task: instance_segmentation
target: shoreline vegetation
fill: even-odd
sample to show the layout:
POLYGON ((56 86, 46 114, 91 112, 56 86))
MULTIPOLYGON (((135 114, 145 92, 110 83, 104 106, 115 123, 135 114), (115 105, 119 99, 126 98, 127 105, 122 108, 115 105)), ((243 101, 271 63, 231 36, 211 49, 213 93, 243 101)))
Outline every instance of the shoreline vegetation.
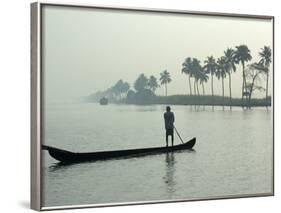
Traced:
POLYGON ((240 106, 247 109, 257 106, 267 107, 271 106, 271 97, 268 90, 269 86, 269 76, 271 60, 271 47, 265 46, 259 51, 259 60, 255 62, 251 62, 252 58, 251 53, 247 45, 240 45, 233 48, 228 48, 224 51, 224 55, 216 59, 212 55, 207 57, 202 64, 197 58, 187 57, 182 64, 182 68, 180 72, 187 81, 189 90, 189 94, 177 95, 168 95, 168 86, 172 81, 172 76, 167 70, 161 71, 159 79, 153 75, 147 77, 144 73, 140 74, 134 82, 132 89, 129 83, 120 79, 111 87, 101 91, 96 92, 85 97, 85 101, 90 102, 98 102, 102 99, 107 99, 109 103, 124 104, 136 104, 140 105, 155 104, 187 105, 220 106, 235 106, 240 106), (242 76, 241 89, 241 98, 232 98, 232 76, 235 72, 242 76), (221 91, 214 91, 213 79, 216 78, 221 82, 221 91), (155 93, 156 89, 162 86, 165 88, 165 96, 160 96, 155 93), (210 83, 210 91, 205 91, 205 84, 210 83), (261 98, 252 98, 255 93, 260 93, 261 98))
MULTIPOLYGON (((243 107, 243 102, 241 98, 232 98, 231 106, 229 101, 229 97, 215 96, 209 96, 211 95, 196 97, 197 96, 183 95, 158 96, 155 95, 149 98, 143 99, 128 99, 126 98, 118 100, 114 99, 109 100, 109 103, 120 104, 144 105, 164 104, 167 105, 176 105, 199 106, 212 106, 239 107, 243 107)), ((258 98, 253 98, 251 102, 251 107, 271 107, 271 97, 269 97, 267 103, 265 98, 262 99, 258 98)), ((86 97, 85 97, 84 101, 88 102, 92 102, 99 103, 99 99, 91 95, 86 97)))

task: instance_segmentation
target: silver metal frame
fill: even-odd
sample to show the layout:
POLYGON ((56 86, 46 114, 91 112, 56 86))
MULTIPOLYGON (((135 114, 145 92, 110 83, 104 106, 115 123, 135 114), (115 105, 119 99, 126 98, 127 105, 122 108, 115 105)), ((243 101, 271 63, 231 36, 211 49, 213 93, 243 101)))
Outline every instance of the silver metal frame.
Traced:
POLYGON ((38 211, 47 210, 82 208, 99 207, 114 206, 135 205, 144 204, 167 203, 173 203, 178 202, 226 199, 270 196, 274 195, 274 130, 275 123, 274 120, 274 70, 275 69, 274 62, 274 16, 242 14, 222 13, 200 11, 200 12, 181 10, 171 10, 167 9, 145 8, 135 7, 105 6, 64 3, 63 4, 51 2, 44 2, 45 3, 37 2, 31 3, 31 208, 38 211), (273 140, 273 161, 272 192, 268 193, 235 195, 220 197, 206 197, 198 199, 186 199, 151 201, 146 201, 100 204, 76 205, 63 206, 43 207, 42 202, 41 165, 42 161, 41 156, 41 146, 43 138, 42 132, 43 120, 43 107, 42 90, 43 86, 42 71, 42 33, 42 9, 45 5, 50 6, 85 8, 90 8, 111 10, 128 11, 158 13, 166 13, 188 15, 227 17, 271 20, 273 27, 272 31, 273 33, 273 73, 272 96, 273 140))
POLYGON ((41 63, 40 58, 41 60, 40 36, 40 9, 41 5, 38 3, 32 3, 31 6, 31 208, 35 210, 41 210, 41 124, 42 126, 41 119, 41 69, 40 65, 41 63))

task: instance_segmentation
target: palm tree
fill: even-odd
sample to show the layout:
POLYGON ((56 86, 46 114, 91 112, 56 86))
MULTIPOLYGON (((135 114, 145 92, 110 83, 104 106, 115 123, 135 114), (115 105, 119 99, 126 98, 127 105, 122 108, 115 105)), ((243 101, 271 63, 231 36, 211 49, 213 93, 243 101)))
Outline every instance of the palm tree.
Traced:
POLYGON ((264 46, 264 48, 261 48, 261 52, 259 52, 259 54, 261 58, 260 62, 259 63, 263 65, 266 69, 266 104, 267 106, 268 96, 268 88, 269 72, 269 68, 271 61, 271 48, 268 46, 264 46))
POLYGON ((235 56, 235 51, 233 49, 229 48, 224 52, 224 53, 226 60, 226 71, 229 77, 229 85, 230 101, 230 109, 232 106, 232 94, 231 90, 232 92, 231 83, 231 75, 232 71, 235 72, 236 70, 235 61, 236 63, 235 56))
POLYGON ((188 75, 189 77, 188 76, 189 84, 189 88, 190 96, 192 96, 191 80, 192 75, 193 77, 192 72, 192 67, 191 69, 192 64, 192 60, 189 56, 188 59, 187 57, 182 65, 182 73, 184 73, 188 75))
POLYGON ((165 94, 167 97, 167 84, 171 82, 172 81, 170 75, 170 73, 166 70, 165 70, 161 73, 160 74, 160 82, 162 86, 164 83, 165 87, 165 94))
POLYGON ((137 92, 140 92, 146 89, 147 88, 148 80, 148 79, 143 73, 139 75, 134 84, 134 87, 137 92))
POLYGON ((235 59, 237 64, 241 63, 242 67, 242 75, 243 79, 242 88, 242 103, 244 100, 244 95, 247 95, 247 91, 245 91, 246 84, 245 67, 245 62, 247 62, 251 60, 252 58, 250 51, 246 45, 239 45, 241 46, 236 46, 235 57, 235 59))
POLYGON ((202 86, 203 92, 203 96, 205 96, 205 92, 204 83, 208 81, 209 78, 206 72, 202 70, 199 74, 199 79, 200 83, 202 86))
POLYGON ((222 83, 222 89, 223 105, 223 109, 224 107, 224 78, 226 77, 227 63, 226 57, 222 56, 224 57, 219 58, 217 61, 217 68, 216 75, 219 80, 221 77, 222 83))
POLYGON ((202 71, 202 67, 199 60, 195 58, 193 58, 191 64, 191 68, 193 77, 195 78, 194 83, 194 90, 195 92, 197 88, 197 94, 200 96, 198 85, 198 81, 200 78, 200 72, 202 71))
POLYGON ((147 84, 149 88, 153 91, 154 94, 155 92, 155 91, 159 86, 157 80, 158 79, 154 76, 152 74, 148 80, 148 84, 147 84))
POLYGON ((208 59, 204 61, 205 64, 203 68, 206 74, 210 74, 211 76, 211 84, 212 100, 214 96, 213 81, 213 76, 215 75, 217 67, 216 61, 214 57, 212 56, 206 58, 208 59))
POLYGON ((251 98, 254 91, 255 90, 259 90, 261 91, 265 89, 263 87, 258 85, 258 81, 259 82, 261 78, 260 76, 265 73, 266 73, 267 67, 265 67, 262 63, 258 62, 260 63, 253 63, 249 65, 248 64, 248 69, 245 70, 247 78, 251 81, 246 85, 248 88, 249 93, 248 100, 248 108, 251 108, 251 98))

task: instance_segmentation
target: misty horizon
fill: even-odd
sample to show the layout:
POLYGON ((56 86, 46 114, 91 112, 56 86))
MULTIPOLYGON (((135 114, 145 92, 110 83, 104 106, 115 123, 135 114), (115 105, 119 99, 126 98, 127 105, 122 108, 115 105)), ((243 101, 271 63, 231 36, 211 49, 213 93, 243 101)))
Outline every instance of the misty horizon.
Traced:
MULTIPOLYGON (((250 63, 259 61, 259 51, 265 46, 272 46, 272 24, 270 20, 224 17, 212 17, 203 15, 175 14, 169 14, 146 12, 106 10, 89 8, 66 8, 51 6, 46 6, 43 10, 43 64, 46 100, 50 101, 57 100, 65 100, 87 96, 98 91, 102 91, 112 86, 120 79, 129 83, 132 89, 135 81, 142 72, 148 77, 152 74, 159 79, 159 75, 164 69, 171 73, 172 82, 168 86, 168 95, 183 94, 189 94, 188 76, 181 72, 182 64, 187 57, 198 58, 203 66, 207 56, 221 57, 226 49, 243 44, 247 45, 253 58, 250 63)), ((239 63, 236 73, 232 73, 232 98, 241 97, 242 77, 242 69, 239 63)), ((214 77, 214 89, 215 95, 221 95, 221 82, 214 77)), ((156 91, 156 95, 164 95, 164 88, 160 87, 156 91)), ((205 85, 206 94, 210 94, 210 80, 205 85)), ((228 79, 225 79, 225 95, 228 96, 228 79)), ((272 67, 271 65, 269 84, 271 89, 272 75, 272 67)), ((262 97, 265 95, 257 93, 254 97, 262 97)))

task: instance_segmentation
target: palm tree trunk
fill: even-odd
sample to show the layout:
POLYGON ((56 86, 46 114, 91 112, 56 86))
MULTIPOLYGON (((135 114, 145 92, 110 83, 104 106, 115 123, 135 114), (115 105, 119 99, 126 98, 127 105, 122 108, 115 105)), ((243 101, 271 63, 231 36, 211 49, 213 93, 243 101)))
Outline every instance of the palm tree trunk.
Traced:
POLYGON ((205 109, 205 104, 203 103, 204 101, 203 102, 205 94, 204 82, 202 82, 203 95, 202 102, 204 111, 205 109))
POLYGON ((251 88, 249 92, 248 103, 248 109, 252 108, 251 107, 251 99, 253 88, 254 80, 251 87, 251 88))
POLYGON ((249 93, 248 102, 248 107, 250 110, 251 106, 251 97, 253 90, 255 79, 257 78, 258 74, 256 74, 253 78, 251 86, 249 93))
POLYGON ((192 96, 192 92, 191 83, 191 76, 189 76, 189 84, 190 96, 192 96))
POLYGON ((266 107, 268 107, 268 86, 269 76, 268 71, 269 73, 269 69, 268 68, 267 74, 266 87, 266 107))
POLYGON ((201 100, 200 95, 200 93, 198 85, 198 78, 196 81, 197 92, 198 96, 198 104, 200 105, 201 100))
POLYGON ((198 80, 196 80, 196 83, 198 96, 200 96, 200 94, 198 84, 198 80))
POLYGON ((211 75, 211 85, 212 97, 214 96, 213 82, 213 75, 211 75))
POLYGON ((222 96, 223 100, 222 98, 222 104, 224 110, 224 79, 222 76, 222 96))
POLYGON ((195 104, 194 105, 195 110, 196 110, 196 106, 198 103, 197 99, 196 95, 197 97, 196 88, 196 80, 194 77, 194 84, 193 82, 194 86, 193 84, 194 90, 194 100, 193 100, 195 104))
POLYGON ((167 98, 167 83, 165 83, 165 94, 167 98))
POLYGON ((230 100, 230 109, 232 109, 232 97, 231 84, 231 75, 229 72, 229 86, 230 100))
POLYGON ((244 92, 246 86, 245 73, 245 69, 244 71, 245 65, 243 61, 242 62, 242 66, 243 78, 242 93, 242 107, 244 107, 244 94, 245 90, 244 92))
POLYGON ((214 109, 214 95, 213 82, 213 73, 211 76, 211 84, 212 98, 212 109, 214 109))
POLYGON ((204 83, 202 83, 203 95, 204 96, 205 96, 205 92, 204 83))
POLYGON ((196 95, 196 79, 194 79, 194 95, 196 95))

